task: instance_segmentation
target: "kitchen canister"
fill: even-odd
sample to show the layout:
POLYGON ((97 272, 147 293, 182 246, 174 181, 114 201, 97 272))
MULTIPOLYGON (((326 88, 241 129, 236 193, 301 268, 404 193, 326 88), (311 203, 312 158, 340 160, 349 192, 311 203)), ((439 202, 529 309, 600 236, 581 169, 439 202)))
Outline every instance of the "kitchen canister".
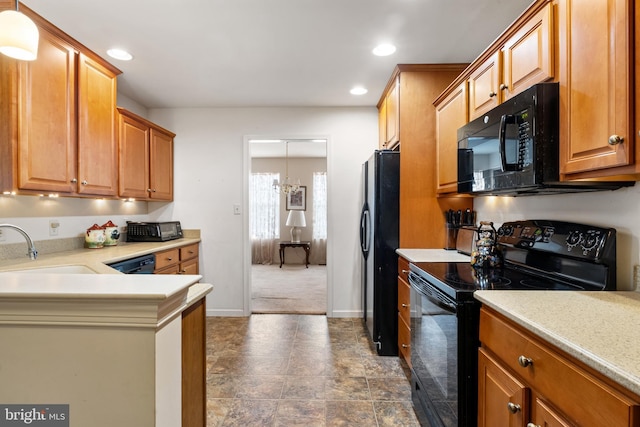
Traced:
POLYGON ((120 234, 118 230, 118 226, 110 220, 101 226, 105 229, 105 235, 104 246, 113 246, 117 245, 120 234))
POLYGON ((95 249, 96 248, 103 248, 105 240, 105 228, 98 225, 99 224, 95 224, 86 230, 85 241, 87 248, 95 249))

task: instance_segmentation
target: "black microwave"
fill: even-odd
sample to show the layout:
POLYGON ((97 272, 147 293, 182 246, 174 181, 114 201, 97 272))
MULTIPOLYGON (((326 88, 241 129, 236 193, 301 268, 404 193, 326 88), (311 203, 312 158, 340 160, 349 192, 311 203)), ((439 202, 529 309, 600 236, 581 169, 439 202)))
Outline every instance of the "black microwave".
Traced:
POLYGON ((624 186, 632 186, 633 182, 560 181, 559 170, 559 83, 539 83, 504 102, 480 117, 458 129, 458 192, 467 194, 506 195, 516 196, 520 195, 608 190, 614 190, 624 186))
POLYGON ((127 221, 127 242, 160 242, 183 238, 183 232, 179 221, 157 222, 137 222, 127 221))

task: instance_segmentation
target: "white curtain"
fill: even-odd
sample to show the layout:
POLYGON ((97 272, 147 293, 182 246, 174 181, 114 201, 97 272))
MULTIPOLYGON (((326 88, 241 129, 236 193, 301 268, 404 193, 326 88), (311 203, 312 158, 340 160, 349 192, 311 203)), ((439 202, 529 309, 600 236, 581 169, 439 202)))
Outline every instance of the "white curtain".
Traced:
POLYGON ((327 228, 327 185, 326 172, 313 172, 313 223, 312 248, 310 260, 311 264, 326 264, 326 250, 327 228))
POLYGON ((250 196, 249 205, 250 233, 252 245, 252 264, 272 264, 276 247, 276 243, 280 236, 280 223, 279 219, 280 205, 280 194, 273 189, 273 182, 280 179, 279 173, 252 173, 250 179, 250 196))

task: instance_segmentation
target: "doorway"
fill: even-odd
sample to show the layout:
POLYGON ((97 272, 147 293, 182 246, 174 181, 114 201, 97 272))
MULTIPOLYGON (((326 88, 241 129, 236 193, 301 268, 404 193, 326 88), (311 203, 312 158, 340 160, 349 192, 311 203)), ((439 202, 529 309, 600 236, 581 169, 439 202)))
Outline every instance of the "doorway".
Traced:
POLYGON ((247 235, 250 255, 248 276, 249 313, 273 313, 326 314, 328 293, 326 245, 327 241, 327 137, 299 138, 274 138, 252 137, 247 140, 249 156, 247 235))

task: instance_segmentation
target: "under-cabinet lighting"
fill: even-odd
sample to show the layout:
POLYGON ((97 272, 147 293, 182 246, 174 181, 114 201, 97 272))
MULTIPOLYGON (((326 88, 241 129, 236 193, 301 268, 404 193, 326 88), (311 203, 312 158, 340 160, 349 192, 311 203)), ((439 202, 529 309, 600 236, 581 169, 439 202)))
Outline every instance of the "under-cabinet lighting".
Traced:
POLYGON ((125 198, 127 199, 123 199, 123 201, 124 203, 128 203, 135 202, 136 199, 134 198, 125 198))
POLYGON ((16 192, 14 191, 5 191, 1 194, 4 196, 9 196, 7 197, 15 196, 16 194, 16 192))

